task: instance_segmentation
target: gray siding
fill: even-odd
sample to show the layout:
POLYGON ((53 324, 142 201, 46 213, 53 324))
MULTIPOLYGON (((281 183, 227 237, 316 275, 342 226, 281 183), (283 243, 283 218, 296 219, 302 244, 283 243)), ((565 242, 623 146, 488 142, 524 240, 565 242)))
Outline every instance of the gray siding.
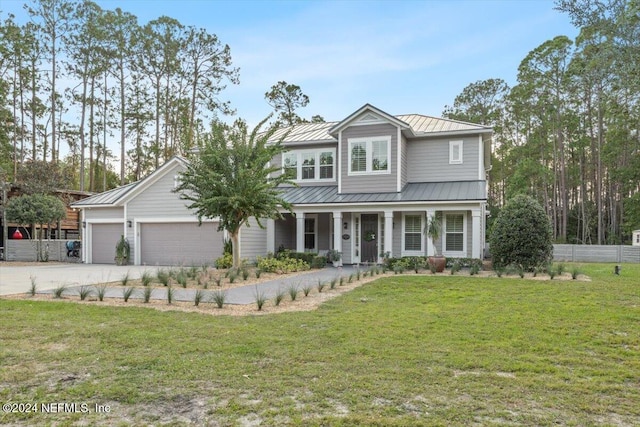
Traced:
POLYGON ((275 221, 275 250, 277 251, 280 246, 282 246, 286 249, 296 250, 296 220, 294 216, 288 213, 283 215, 284 219, 275 221))
POLYGON ((319 213, 317 220, 318 221, 317 228, 317 247, 318 251, 328 251, 330 248, 330 242, 332 237, 331 230, 331 215, 328 213, 319 213))
MULTIPOLYGON (((242 228, 240 236, 241 240, 241 257, 254 262, 257 256, 265 256, 267 251, 267 231, 259 226, 256 220, 252 217, 249 221, 250 227, 245 226, 242 228)), ((262 223, 266 228, 266 219, 262 223)))
POLYGON ((401 134, 401 166, 400 164, 401 172, 401 190, 408 181, 408 152, 407 154, 408 148, 408 144, 406 138, 401 134))
POLYGON ((121 207, 111 207, 107 208, 88 208, 83 210, 83 221, 88 221, 96 219, 123 219, 124 215, 124 209, 121 207))
POLYGON ((341 152, 341 161, 342 193, 397 192, 397 128, 389 124, 375 124, 377 125, 356 126, 352 126, 345 129, 342 133, 341 145, 339 148, 341 152), (348 170, 349 149, 348 138, 374 137, 375 136, 391 136, 391 157, 389 160, 391 170, 391 174, 385 174, 348 176, 348 170))
MULTIPOLYGON (((168 171, 161 177, 127 203, 127 216, 126 220, 134 221, 141 218, 170 218, 192 216, 195 218, 194 214, 186 206, 186 202, 179 199, 179 194, 172 191, 174 187, 174 179, 177 174, 185 169, 180 165, 176 164, 172 169, 168 171)), ((131 253, 134 253, 135 236, 133 234, 134 228, 127 228, 127 237, 131 246, 131 253)))
POLYGON ((431 139, 412 140, 407 143, 408 171, 408 182, 431 182, 477 180, 479 175, 479 145, 477 136, 471 136, 463 139, 463 164, 449 164, 449 140, 461 140, 461 138, 431 139))
POLYGON ((342 239, 342 260, 343 264, 352 264, 352 259, 351 254, 353 242, 353 237, 351 234, 351 213, 347 212, 343 212, 342 217, 342 223, 347 222, 347 230, 343 229, 339 231, 341 235, 348 234, 351 236, 348 240, 342 239))
POLYGON ((393 221, 394 225, 393 230, 393 236, 392 257, 401 257, 402 253, 402 212, 397 212, 397 211, 393 213, 393 221))

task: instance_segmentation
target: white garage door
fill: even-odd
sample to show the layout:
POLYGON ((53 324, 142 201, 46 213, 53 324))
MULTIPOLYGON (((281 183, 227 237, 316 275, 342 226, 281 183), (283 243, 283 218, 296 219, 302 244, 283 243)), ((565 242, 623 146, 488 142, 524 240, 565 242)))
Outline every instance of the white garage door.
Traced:
POLYGON ((186 266, 208 264, 213 264, 216 258, 221 257, 223 250, 223 233, 217 231, 218 223, 203 223, 199 226, 195 223, 141 223, 140 228, 140 245, 141 263, 147 265, 182 265, 186 266))
POLYGON ((123 233, 123 224, 119 223, 120 224, 91 224, 91 262, 94 264, 115 264, 115 251, 116 245, 123 233))

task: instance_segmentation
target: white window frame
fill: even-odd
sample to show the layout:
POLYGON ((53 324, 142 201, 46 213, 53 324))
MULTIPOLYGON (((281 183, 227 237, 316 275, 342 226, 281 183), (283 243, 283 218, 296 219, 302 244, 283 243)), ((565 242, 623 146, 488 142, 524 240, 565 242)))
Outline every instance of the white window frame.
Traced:
POLYGON ((401 245, 401 256, 423 256, 425 249, 425 242, 424 233, 421 231, 424 230, 425 218, 425 214, 420 212, 407 212, 402 214, 401 245), (406 216, 416 216, 420 217, 420 227, 421 233, 420 246, 420 250, 405 250, 406 230, 406 216))
POLYGON ((347 168, 348 176, 380 174, 391 174, 391 136, 376 136, 374 137, 350 138, 349 137, 347 146, 348 152, 348 166, 347 168), (387 170, 373 170, 373 142, 385 142, 387 150, 387 170), (366 165, 364 171, 352 171, 352 145, 359 143, 364 143, 366 152, 366 165))
POLYGON ((305 252, 318 252, 318 214, 305 214, 304 218, 305 222, 303 232, 303 239, 306 244, 306 234, 314 234, 314 248, 304 248, 305 252), (314 228, 313 233, 307 233, 306 228, 306 220, 314 220, 314 228))
POLYGON ((442 236, 442 252, 444 256, 455 257, 467 257, 467 252, 468 226, 467 222, 468 220, 468 216, 466 211, 451 211, 443 213, 442 236), (463 237, 463 251, 446 251, 447 227, 446 223, 448 215, 463 215, 463 227, 462 231, 463 237))
POLYGON ((463 164, 463 145, 464 145, 462 140, 455 141, 449 141, 449 164, 463 164), (457 146, 458 157, 454 156, 455 151, 457 146))
POLYGON ((281 172, 285 174, 285 158, 288 156, 295 156, 296 160, 296 176, 291 179, 296 183, 321 182, 335 182, 336 180, 337 167, 336 154, 336 148, 332 148, 312 149, 289 151, 282 154, 281 168, 281 172), (331 152, 333 158, 332 171, 332 178, 320 178, 320 161, 321 153, 326 153, 331 152), (314 178, 310 179, 302 179, 303 159, 305 155, 309 155, 314 154, 314 178))

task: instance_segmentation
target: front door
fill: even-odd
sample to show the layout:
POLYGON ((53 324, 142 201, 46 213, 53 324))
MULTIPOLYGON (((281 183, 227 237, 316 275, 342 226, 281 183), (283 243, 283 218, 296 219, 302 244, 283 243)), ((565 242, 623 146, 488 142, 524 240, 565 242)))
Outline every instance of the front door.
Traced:
POLYGON ((361 214, 361 262, 367 262, 376 263, 378 258, 378 243, 379 238, 378 233, 378 214, 361 214))

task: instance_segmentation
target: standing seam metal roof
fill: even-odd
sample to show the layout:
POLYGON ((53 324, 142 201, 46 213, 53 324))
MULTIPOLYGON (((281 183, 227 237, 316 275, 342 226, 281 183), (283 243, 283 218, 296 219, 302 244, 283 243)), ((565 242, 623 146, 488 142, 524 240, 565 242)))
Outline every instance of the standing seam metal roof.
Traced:
POLYGON ((375 202, 382 203, 414 202, 421 201, 427 202, 440 201, 467 201, 486 200, 486 183, 482 181, 458 181, 454 182, 442 182, 410 183, 406 185, 400 193, 362 193, 338 194, 338 186, 323 186, 291 187, 283 188, 283 197, 287 202, 298 205, 311 204, 367 203, 375 202))

